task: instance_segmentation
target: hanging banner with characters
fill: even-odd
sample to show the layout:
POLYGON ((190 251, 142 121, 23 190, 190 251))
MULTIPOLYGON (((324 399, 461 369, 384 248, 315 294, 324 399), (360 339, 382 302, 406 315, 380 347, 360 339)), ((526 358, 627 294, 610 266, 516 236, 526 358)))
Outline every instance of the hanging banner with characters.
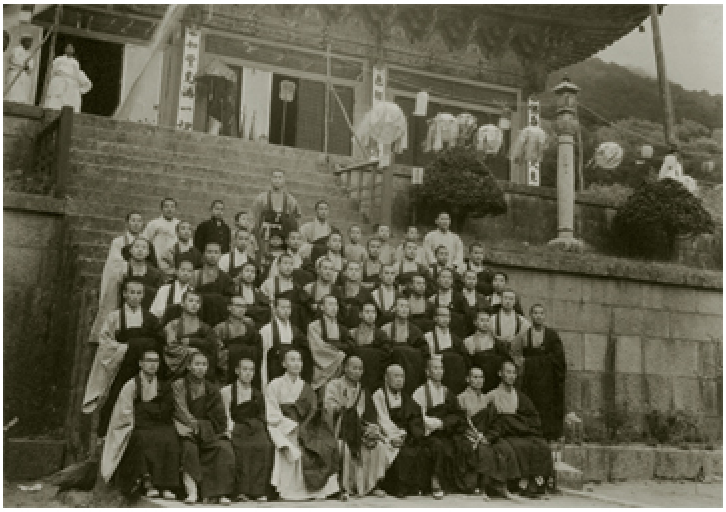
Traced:
MULTIPOLYGON (((527 184, 533 186, 540 186, 540 162, 538 161, 531 160, 527 162, 527 184)), ((528 125, 531 126, 540 127, 540 105, 538 100, 528 99, 528 125)))
POLYGON ((183 59, 179 103, 176 127, 178 129, 191 131, 193 128, 194 108, 195 102, 195 80, 198 69, 199 61, 199 48, 201 37, 200 31, 196 29, 186 28, 184 43, 184 55, 183 59))

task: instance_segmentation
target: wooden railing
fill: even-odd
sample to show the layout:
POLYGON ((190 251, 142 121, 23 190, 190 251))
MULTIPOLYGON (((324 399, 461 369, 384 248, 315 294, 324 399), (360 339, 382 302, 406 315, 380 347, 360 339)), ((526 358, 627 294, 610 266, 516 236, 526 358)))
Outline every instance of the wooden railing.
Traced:
POLYGON ((64 198, 69 167, 69 161, 73 121, 73 108, 67 106, 62 108, 59 115, 42 128, 35 138, 33 170, 35 175, 47 180, 50 184, 53 195, 58 198, 64 198))
POLYGON ((342 168, 335 170, 334 174, 342 179, 343 185, 348 189, 349 197, 358 201, 361 213, 366 215, 370 223, 381 223, 390 225, 391 217, 393 192, 392 181, 392 171, 390 167, 379 170, 377 161, 371 161, 342 168))

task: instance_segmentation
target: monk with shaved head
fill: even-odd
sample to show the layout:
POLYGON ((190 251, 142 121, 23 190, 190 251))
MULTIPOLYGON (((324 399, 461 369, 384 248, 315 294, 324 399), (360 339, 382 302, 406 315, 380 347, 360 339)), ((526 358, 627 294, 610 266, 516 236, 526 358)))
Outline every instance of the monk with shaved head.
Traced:
POLYGON ((395 363, 387 368, 383 387, 373 393, 373 400, 377 413, 377 422, 391 449, 387 454, 385 477, 380 484, 383 490, 400 498, 404 498, 409 495, 418 495, 419 491, 425 488, 427 475, 422 470, 426 465, 425 429, 420 406, 408 395, 403 392, 406 377, 403 368, 395 363))

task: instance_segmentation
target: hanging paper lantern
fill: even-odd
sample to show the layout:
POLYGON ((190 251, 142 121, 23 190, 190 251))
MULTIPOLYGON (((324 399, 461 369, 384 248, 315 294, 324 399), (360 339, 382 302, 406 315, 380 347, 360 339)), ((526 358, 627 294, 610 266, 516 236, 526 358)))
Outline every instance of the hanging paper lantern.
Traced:
POLYGON ((644 159, 649 159, 653 157, 654 150, 652 146, 648 145, 643 145, 641 148, 641 157, 644 159))
POLYGON ((472 114, 468 113, 461 113, 456 118, 458 130, 458 137, 460 144, 470 139, 476 129, 477 125, 476 118, 472 114))
POLYGON ((535 162, 542 162, 547 140, 547 134, 540 126, 527 126, 520 131, 511 151, 511 159, 516 162, 524 161, 535 162))
POLYGON ((614 169, 622 162, 623 156, 623 149, 619 144, 612 142, 604 142, 596 149, 594 157, 597 166, 604 169, 614 169))
POLYGON ((457 119, 452 114, 446 113, 439 113, 432 119, 428 121, 429 128, 426 140, 424 142, 424 152, 437 151, 442 150, 446 143, 450 147, 456 143, 459 132, 459 125, 457 119))
POLYGON ((702 171, 708 173, 710 173, 714 171, 715 167, 715 163, 712 161, 706 161, 702 163, 702 171))
POLYGON ((425 91, 420 91, 416 96, 415 109, 413 113, 414 116, 420 116, 425 117, 427 112, 427 108, 429 97, 428 93, 425 91))
POLYGON ((294 96, 296 88, 296 84, 294 82, 286 80, 280 81, 280 100, 287 102, 291 102, 294 100, 294 96))
POLYGON ((503 140, 503 133, 500 128, 491 124, 487 124, 480 127, 477 132, 477 137, 476 144, 477 150, 483 151, 487 154, 497 154, 501 147, 503 140))
POLYGON ((364 145, 368 145, 369 139, 374 139, 377 143, 385 145, 394 145, 394 151, 401 152, 407 148, 407 134, 408 124, 406 118, 401 109, 397 104, 390 102, 382 101, 375 104, 365 116, 358 129, 358 135, 364 145))

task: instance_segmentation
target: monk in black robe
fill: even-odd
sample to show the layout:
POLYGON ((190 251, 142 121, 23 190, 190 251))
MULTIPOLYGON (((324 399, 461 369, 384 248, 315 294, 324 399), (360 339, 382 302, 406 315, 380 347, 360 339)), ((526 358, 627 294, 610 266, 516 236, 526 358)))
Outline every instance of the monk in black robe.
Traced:
POLYGON ((359 357, 363 363, 365 370, 361 379, 362 386, 371 393, 381 387, 384 381, 385 371, 390 362, 391 354, 391 343, 390 339, 383 330, 376 327, 377 308, 374 302, 366 302, 362 304, 361 321, 358 327, 349 333, 355 347, 351 353, 359 357))
POLYGON ((200 497, 207 502, 226 504, 231 502, 229 496, 234 492, 235 464, 234 452, 229 439, 227 417, 219 390, 214 384, 205 379, 208 364, 206 356, 200 352, 196 352, 190 358, 187 376, 172 383, 175 405, 174 418, 177 431, 181 438, 183 481, 187 496, 184 503, 194 504, 200 497))
MULTIPOLYGON (((128 380, 138 374, 138 362, 143 352, 148 349, 160 351, 163 345, 163 336, 159 322, 154 315, 143 309, 141 305, 145 291, 143 283, 134 279, 125 281, 123 294, 124 298, 122 307, 110 313, 103 324, 98 341, 99 345, 89 377, 84 400, 84 412, 89 413, 96 409, 101 399, 105 394, 105 399, 100 409, 97 433, 99 437, 105 437, 111 415, 119 393, 128 380)), ((162 365, 162 374, 166 374, 166 366, 162 365)))
POLYGON ((381 326, 391 322, 395 316, 395 310, 397 298, 404 296, 398 289, 395 283, 396 277, 396 270, 394 265, 384 265, 381 272, 381 281, 379 286, 371 292, 371 296, 378 308, 377 325, 381 326))
POLYGON ((346 328, 351 329, 357 328, 361 321, 360 317, 363 304, 372 300, 369 289, 368 291, 361 285, 361 263, 356 261, 349 261, 346 267, 344 280, 342 286, 342 294, 340 306, 341 310, 339 315, 341 322, 346 328))
POLYGON ((141 371, 123 386, 114 407, 109 426, 109 435, 104 444, 101 462, 101 475, 107 483, 113 478, 116 485, 123 493, 132 495, 142 493, 149 497, 162 496, 166 499, 176 499, 175 492, 180 484, 179 472, 180 452, 177 434, 173 422, 174 402, 170 384, 157 378, 161 355, 155 350, 144 350, 138 363, 141 371))
POLYGON ((488 306, 485 296, 477 291, 477 277, 474 271, 468 270, 463 273, 464 286, 458 293, 461 298, 461 306, 463 310, 465 324, 464 337, 470 336, 476 332, 476 328, 475 324, 477 315, 479 311, 486 311, 488 306))
POLYGON ((123 302, 123 296, 124 285, 127 281, 132 280, 140 282, 144 285, 144 295, 141 305, 144 310, 150 310, 157 291, 167 280, 166 274, 155 266, 148 262, 148 256, 152 247, 151 243, 145 238, 139 237, 130 245, 126 271, 121 278, 119 304, 123 302))
POLYGON ((219 243, 211 242, 206 245, 204 253, 204 260, 202 269, 196 270, 193 285, 195 290, 202 295, 203 306, 200 312, 200 318, 208 325, 214 326, 225 320, 228 314, 227 306, 229 302, 229 297, 233 294, 234 284, 230 276, 218 267, 218 262, 221 254, 219 243))
POLYGON ((465 270, 474 272, 477 280, 476 285, 476 291, 485 297, 489 296, 493 291, 492 280, 494 276, 494 272, 484 264, 485 253, 483 244, 479 242, 475 242, 470 245, 469 252, 469 257, 464 259, 465 270))
POLYGON ((429 348, 431 356, 441 354, 445 371, 443 383, 455 394, 462 392, 466 387, 466 376, 471 365, 468 354, 465 349, 462 340, 453 333, 449 326, 451 318, 449 309, 445 307, 439 307, 436 311, 434 328, 424 336, 429 348))
POLYGON ((519 485, 522 495, 529 497, 545 493, 546 485, 554 473, 552 455, 548 443, 543 439, 539 414, 529 398, 514 387, 517 376, 517 366, 510 360, 504 360, 500 372, 501 384, 488 394, 492 400, 487 409, 486 429, 483 434, 490 443, 507 442, 515 452, 522 479, 519 485))
POLYGON ((260 290, 267 298, 270 304, 274 303, 276 298, 285 298, 289 300, 292 309, 291 311, 290 320, 299 330, 307 330, 307 308, 311 297, 304 290, 302 285, 298 283, 294 276, 294 259, 292 255, 288 254, 283 254, 277 259, 276 271, 276 275, 267 279, 262 285, 260 290))
POLYGON ((478 310, 475 322, 476 332, 472 335, 466 338, 463 343, 465 349, 469 355, 472 367, 479 367, 484 373, 483 392, 486 393, 496 388, 499 384, 499 371, 503 360, 509 356, 508 350, 501 342, 496 340, 492 331, 491 318, 486 310, 478 310))
POLYGON ((238 501, 247 501, 251 499, 261 502, 267 501, 267 493, 272 470, 274 447, 269 437, 266 425, 265 402, 262 393, 252 385, 255 376, 256 365, 251 359, 244 357, 237 362, 235 369, 237 377, 232 383, 221 389, 220 393, 227 412, 228 429, 235 455, 236 466, 235 479, 235 494, 238 501))
POLYGON ((373 394, 373 403, 376 408, 378 425, 387 441, 386 445, 392 447, 388 458, 390 464, 380 485, 381 489, 401 499, 411 495, 415 496, 428 486, 425 471, 427 456, 424 424, 420 406, 408 395, 403 390, 405 376, 403 368, 397 365, 390 365, 386 372, 385 385, 373 394))
MULTIPOLYGON (((508 277, 506 273, 502 272, 494 272, 492 279, 492 293, 486 297, 487 304, 487 308, 492 315, 499 312, 502 308, 503 302, 503 292, 507 289, 508 277)), ((513 309, 519 315, 524 315, 523 309, 518 297, 516 297, 513 309)))
POLYGON ((434 327, 434 315, 435 307, 433 303, 428 300, 426 295, 427 285, 426 277, 417 275, 411 278, 411 286, 409 290, 409 299, 410 313, 409 320, 419 328, 423 332, 429 332, 434 327))
POLYGON ((321 257, 317 263, 317 280, 308 284, 304 287, 308 300, 306 306, 306 317, 304 323, 306 329, 307 325, 321 316, 321 300, 326 296, 331 295, 340 301, 342 298, 342 291, 340 287, 334 284, 335 278, 335 272, 333 262, 325 257, 321 257))
POLYGON ((426 277, 428 271, 426 266, 417 261, 418 251, 418 243, 414 240, 406 240, 403 244, 403 259, 398 262, 397 267, 396 283, 401 293, 408 294, 412 287, 412 281, 413 277, 418 276, 426 277))
POLYGON ((445 268, 438 273, 437 290, 428 300, 433 304, 435 310, 442 307, 449 309, 450 321, 449 326, 451 330, 458 338, 462 339, 469 333, 469 326, 465 314, 467 310, 465 300, 461 293, 453 288, 455 271, 451 269, 445 268))
POLYGON ((524 335, 523 352, 525 369, 523 379, 522 390, 531 400, 538 412, 541 420, 544 438, 551 441, 560 439, 563 435, 564 419, 564 389, 566 373, 566 363, 563 345, 557 332, 545 325, 545 311, 543 306, 535 303, 530 310, 532 326, 524 335))
MULTIPOLYGON (((256 368, 260 368, 262 356, 262 343, 260 335, 251 319, 246 316, 247 302, 240 295, 235 295, 230 299, 229 310, 229 318, 216 326, 214 330, 223 347, 220 351, 218 365, 222 373, 220 381, 228 384, 236 381, 236 371, 239 361, 244 358, 249 359, 254 362, 256 368)), ((254 374, 252 385, 258 390, 261 386, 259 371, 254 374)))
POLYGON ((243 297, 246 303, 246 316, 252 319, 257 329, 259 329, 270 321, 270 302, 267 296, 257 288, 256 284, 257 274, 257 267, 252 263, 247 262, 241 266, 239 274, 234 282, 233 290, 233 294, 243 297))
POLYGON ((413 393, 413 399, 421 407, 425 430, 425 442, 427 454, 427 467, 423 472, 428 475, 425 491, 430 491, 435 499, 443 499, 444 491, 451 492, 456 490, 454 477, 457 467, 455 437, 463 433, 466 428, 465 416, 457 401, 456 396, 447 389, 442 383, 445 371, 441 356, 432 356, 427 365, 427 382, 413 393))
POLYGON ((380 254, 382 243, 380 239, 374 237, 369 239, 366 245, 367 253, 367 258, 363 261, 361 282, 363 287, 370 291, 378 287, 381 281, 381 273, 383 266, 383 264, 380 259, 380 254))
POLYGON ((314 366, 311 386, 316 391, 322 388, 328 381, 341 375, 343 367, 343 362, 347 355, 352 353, 354 346, 347 330, 337 321, 339 309, 337 299, 331 295, 327 295, 321 301, 320 318, 308 324, 307 337, 314 366))
POLYGON ((421 385, 426 381, 425 373, 426 363, 430 355, 430 350, 422 332, 416 325, 409 321, 409 314, 410 308, 408 299, 404 297, 399 297, 396 302, 395 317, 391 323, 385 325, 380 329, 391 339, 391 363, 399 365, 404 370, 406 377, 403 389, 405 394, 409 396, 421 385))

